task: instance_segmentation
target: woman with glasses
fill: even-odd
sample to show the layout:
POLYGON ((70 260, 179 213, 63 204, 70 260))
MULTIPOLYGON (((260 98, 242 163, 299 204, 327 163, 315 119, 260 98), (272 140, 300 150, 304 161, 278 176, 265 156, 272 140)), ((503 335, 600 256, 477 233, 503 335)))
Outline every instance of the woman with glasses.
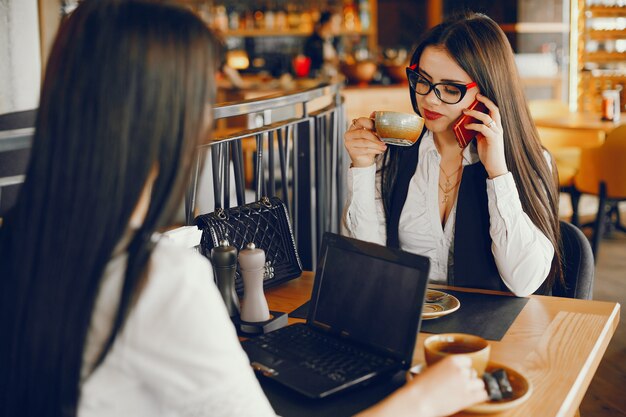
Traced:
POLYGON ((425 118, 425 128, 416 144, 410 147, 388 146, 377 136, 373 120, 366 117, 356 118, 344 136, 346 148, 352 161, 348 179, 348 198, 344 218, 345 232, 354 237, 428 256, 431 260, 431 280, 452 285, 510 291, 523 297, 537 291, 549 293, 555 280, 561 281, 558 216, 558 192, 549 156, 542 148, 522 91, 511 48, 505 35, 496 23, 485 15, 472 13, 446 21, 427 32, 416 48, 407 71, 410 97, 415 112, 425 118), (464 114, 477 119, 465 123, 465 129, 477 136, 467 147, 461 148, 454 134, 454 125, 464 114), (470 108, 476 101, 486 107, 485 113, 470 108))
MULTIPOLYGON (((0 229, 0 416, 42 417, 133 416, 275 416, 274 411, 257 382, 214 282, 209 261, 192 250, 170 244, 154 232, 169 223, 181 201, 197 145, 210 134, 211 110, 214 99, 214 70, 218 59, 214 37, 199 18, 185 8, 164 5, 152 0, 84 0, 60 27, 46 69, 28 173, 17 202, 0 229)), ((449 415, 487 397, 482 381, 472 372, 469 358, 453 358, 436 365, 370 409, 364 415, 419 415, 429 417, 449 415)))

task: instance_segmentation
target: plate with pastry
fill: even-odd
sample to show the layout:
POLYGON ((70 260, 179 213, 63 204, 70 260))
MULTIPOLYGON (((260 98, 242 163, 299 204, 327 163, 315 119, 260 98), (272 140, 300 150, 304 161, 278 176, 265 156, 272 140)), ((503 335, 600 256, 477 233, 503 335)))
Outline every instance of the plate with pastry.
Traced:
POLYGON ((451 313, 459 309, 460 305, 460 301, 452 295, 445 292, 431 289, 428 289, 425 297, 425 301, 422 312, 422 319, 427 320, 441 317, 451 313))

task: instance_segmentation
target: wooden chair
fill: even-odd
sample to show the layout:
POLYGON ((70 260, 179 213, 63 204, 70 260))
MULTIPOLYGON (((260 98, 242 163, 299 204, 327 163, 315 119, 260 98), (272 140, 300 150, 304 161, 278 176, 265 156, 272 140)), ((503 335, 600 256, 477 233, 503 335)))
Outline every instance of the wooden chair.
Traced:
MULTIPOLYGON (((548 127, 537 127, 542 145, 551 153, 557 167, 560 191, 570 194, 572 209, 571 222, 576 225, 579 223, 578 212, 580 193, 574 185, 574 177, 579 170, 581 148, 600 146, 605 140, 604 134, 594 129, 572 129, 548 127)), ((557 117, 569 113, 567 103, 557 100, 535 100, 528 103, 532 115, 544 117, 557 117)))
POLYGON ((592 248, 597 259, 599 242, 604 234, 606 227, 626 232, 626 227, 621 224, 618 203, 626 200, 626 146, 626 124, 618 127, 609 133, 604 144, 600 147, 583 149, 581 155, 579 169, 574 178, 574 186, 582 193, 597 195, 599 199, 598 208, 596 219, 593 223, 592 248))

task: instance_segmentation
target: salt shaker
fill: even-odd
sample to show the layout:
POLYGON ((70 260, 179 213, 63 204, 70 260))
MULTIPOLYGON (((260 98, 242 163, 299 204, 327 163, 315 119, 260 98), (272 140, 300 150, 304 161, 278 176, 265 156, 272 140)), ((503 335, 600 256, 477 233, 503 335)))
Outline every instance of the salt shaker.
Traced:
POLYGON ((235 290, 235 276, 237 261, 237 249, 229 244, 228 240, 221 240, 218 246, 214 247, 211 251, 211 259, 215 273, 217 286, 227 308, 230 317, 235 317, 239 315, 240 309, 239 300, 235 290))
POLYGON ((240 270, 244 285, 244 295, 241 313, 241 320, 248 322, 262 322, 270 319, 269 308, 263 292, 263 284, 265 260, 265 253, 263 249, 258 248, 252 243, 248 243, 245 248, 240 251, 239 256, 239 262, 240 270))

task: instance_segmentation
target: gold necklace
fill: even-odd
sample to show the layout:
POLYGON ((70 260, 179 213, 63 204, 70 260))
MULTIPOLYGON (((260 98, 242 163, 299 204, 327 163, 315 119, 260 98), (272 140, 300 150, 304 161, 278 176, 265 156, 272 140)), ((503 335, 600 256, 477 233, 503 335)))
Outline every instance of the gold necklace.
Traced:
POLYGON ((462 176, 459 176, 456 182, 453 185, 450 181, 450 178, 454 175, 458 173, 463 167, 462 163, 461 166, 455 171, 452 174, 448 175, 443 169, 440 164, 440 169, 446 178, 446 180, 443 187, 439 181, 438 184, 439 187, 444 194, 441 203, 443 204, 447 204, 450 198, 449 193, 455 189, 459 184, 461 180, 462 176))
POLYGON ((441 189, 444 194, 443 199, 442 197, 441 203, 446 204, 448 203, 449 199, 449 195, 450 191, 453 191, 457 187, 461 180, 461 178, 459 178, 457 182, 449 188, 445 189, 439 183, 439 188, 441 189))
POLYGON ((443 169, 440 164, 440 169, 443 174, 445 175, 446 179, 445 185, 444 183, 445 188, 450 188, 451 184, 450 182, 450 178, 461 170, 463 166, 461 164, 458 169, 453 172, 452 174, 448 175, 443 169))

